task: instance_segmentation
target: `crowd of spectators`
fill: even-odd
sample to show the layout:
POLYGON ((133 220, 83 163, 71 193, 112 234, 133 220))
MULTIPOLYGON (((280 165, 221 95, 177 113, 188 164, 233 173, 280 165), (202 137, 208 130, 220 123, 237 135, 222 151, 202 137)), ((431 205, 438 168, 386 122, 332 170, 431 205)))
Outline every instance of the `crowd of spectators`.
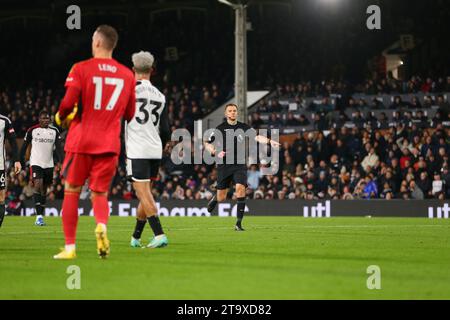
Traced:
MULTIPOLYGON (((446 130, 442 123, 448 113, 443 104, 432 120, 434 126, 422 125, 414 120, 421 119, 426 122, 426 117, 423 113, 397 112, 398 121, 392 127, 382 119, 370 119, 371 115, 364 116, 363 112, 356 111, 353 118, 354 128, 343 127, 339 120, 329 129, 317 128, 313 131, 299 134, 292 143, 285 142, 280 150, 280 160, 278 173, 272 176, 263 176, 258 165, 251 165, 248 170, 248 197, 256 199, 357 199, 380 198, 387 199, 400 198, 405 199, 450 198, 450 176, 448 162, 449 143, 446 130), (373 121, 378 125, 368 125, 373 121)), ((213 166, 201 165, 175 165, 170 158, 171 147, 169 145, 159 175, 159 180, 154 183, 154 195, 156 199, 209 199, 214 192, 211 186, 216 178, 216 171, 213 166)), ((216 84, 201 87, 173 86, 161 89, 167 97, 171 128, 188 128, 192 133, 194 120, 200 119, 227 99, 230 93, 219 89, 216 84)), ((19 92, 10 92, 6 90, 0 92, 0 113, 10 117, 19 139, 23 137, 27 128, 37 123, 38 112, 44 108, 55 114, 62 93, 40 88, 34 88, 19 92)), ((18 175, 8 172, 8 198, 10 206, 15 207, 19 201, 32 198, 33 188, 29 178, 29 171, 27 167, 18 175)), ((134 199, 135 195, 126 177, 125 163, 123 155, 111 188, 110 197, 114 199, 134 199)), ((63 199, 63 186, 59 175, 60 163, 55 166, 54 182, 48 191, 49 200, 63 199)), ((271 126, 279 127, 309 122, 307 118, 296 119, 289 112, 284 122, 276 118, 270 119, 271 126)), ((281 113, 276 99, 260 104, 276 115, 281 113)), ((263 123, 256 112, 253 116, 252 126, 257 127, 263 123)), ((85 186, 81 199, 88 199, 89 191, 85 186)))
MULTIPOLYGON (((431 198, 446 199, 450 196, 449 144, 446 130, 440 125, 435 129, 419 129, 415 126, 409 127, 403 124, 399 124, 386 130, 346 129, 348 128, 333 129, 326 135, 322 132, 300 134, 292 145, 285 143, 282 150, 279 176, 261 177, 263 181, 256 189, 255 195, 278 199, 291 198, 316 199, 370 199, 374 198, 389 199, 426 199, 431 198)), ((258 168, 253 168, 254 173, 258 168)))
POLYGON ((304 81, 296 84, 291 83, 283 85, 276 85, 276 97, 291 98, 289 99, 312 97, 329 97, 333 95, 339 95, 343 96, 354 93, 363 93, 367 95, 394 94, 416 94, 421 92, 425 94, 434 93, 450 92, 450 76, 437 76, 433 78, 429 77, 425 78, 419 75, 415 75, 406 80, 388 79, 383 78, 379 80, 368 79, 362 83, 352 85, 344 81, 325 80, 320 82, 304 81))
MULTIPOLYGON (((194 121, 199 119, 219 106, 223 101, 229 97, 230 93, 219 89, 218 85, 214 83, 200 87, 183 85, 179 86, 168 86, 161 89, 166 97, 170 126, 173 130, 177 128, 187 128, 192 134, 194 121)), ((11 120, 19 141, 19 147, 28 128, 38 123, 38 115, 41 110, 48 110, 52 115, 56 114, 63 93, 49 89, 45 89, 41 83, 39 86, 21 91, 0 90, 0 114, 8 116, 11 120)), ((8 173, 8 202, 13 208, 17 208, 19 201, 32 198, 33 188, 29 175, 29 169, 28 164, 17 177, 10 169, 8 173)), ((111 198, 116 199, 129 199, 135 197, 130 184, 126 178, 125 161, 122 154, 119 168, 111 189, 111 198)), ((54 183, 49 187, 48 194, 49 200, 63 199, 63 185, 59 173, 61 164, 56 164, 54 175, 54 183)), ((81 199, 87 199, 90 191, 84 188, 81 195, 81 199)), ((67 132, 62 132, 62 137, 64 140, 67 132)))
POLYGON ((438 124, 449 120, 450 106, 446 93, 450 92, 450 77, 437 77, 436 81, 426 77, 424 81, 420 76, 415 76, 406 81, 389 80, 383 79, 377 82, 373 80, 367 80, 363 85, 349 86, 342 82, 325 81, 314 85, 310 82, 278 86, 270 98, 262 99, 254 109, 250 119, 253 126, 258 127, 266 125, 270 127, 285 126, 306 126, 313 124, 315 130, 325 130, 331 127, 340 127, 347 122, 353 122, 359 128, 368 127, 386 129, 390 123, 404 122, 405 123, 414 122, 423 127, 434 127, 438 124), (427 109, 436 108, 438 112, 429 117, 427 109), (376 110, 389 110, 389 115, 385 111, 376 116, 372 112, 376 110), (380 100, 380 95, 388 95, 393 99, 385 98, 380 100), (296 106, 296 112, 289 109, 292 104, 296 106), (261 114, 268 114, 264 120, 261 118, 261 114))

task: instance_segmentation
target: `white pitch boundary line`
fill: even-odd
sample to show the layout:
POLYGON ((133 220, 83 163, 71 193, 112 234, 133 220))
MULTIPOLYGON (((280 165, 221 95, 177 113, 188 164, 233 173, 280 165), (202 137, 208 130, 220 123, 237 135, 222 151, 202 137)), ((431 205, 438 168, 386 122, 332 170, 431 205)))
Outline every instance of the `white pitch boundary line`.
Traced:
MULTIPOLYGON (((315 229, 338 228, 386 228, 409 227, 450 227, 445 225, 362 225, 358 226, 352 225, 337 225, 335 226, 298 226, 299 228, 308 229, 315 229)), ((168 230, 173 231, 187 231, 210 230, 233 230, 228 227, 210 227, 208 228, 167 228, 168 230)), ((32 235, 43 234, 51 234, 60 233, 60 231, 40 231, 38 232, 0 232, 0 236, 3 235, 15 235, 28 234, 32 235)), ((292 227, 292 225, 278 225, 276 227, 272 227, 254 226, 248 228, 251 229, 278 229, 281 227, 292 227)), ((109 231, 113 232, 132 232, 132 228, 128 229, 115 229, 109 231)), ((77 231, 77 233, 95 233, 92 231, 77 231)))

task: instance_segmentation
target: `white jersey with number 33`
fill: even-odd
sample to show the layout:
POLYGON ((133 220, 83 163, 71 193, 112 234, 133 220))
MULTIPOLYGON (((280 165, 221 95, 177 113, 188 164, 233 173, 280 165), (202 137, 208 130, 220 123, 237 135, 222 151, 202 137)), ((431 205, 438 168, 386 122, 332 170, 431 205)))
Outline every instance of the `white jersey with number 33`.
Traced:
POLYGON ((161 114, 165 106, 165 97, 157 88, 153 86, 149 80, 138 80, 136 86, 136 111, 133 120, 127 123, 125 131, 126 147, 127 158, 132 159, 162 159, 162 144, 159 129, 161 114))

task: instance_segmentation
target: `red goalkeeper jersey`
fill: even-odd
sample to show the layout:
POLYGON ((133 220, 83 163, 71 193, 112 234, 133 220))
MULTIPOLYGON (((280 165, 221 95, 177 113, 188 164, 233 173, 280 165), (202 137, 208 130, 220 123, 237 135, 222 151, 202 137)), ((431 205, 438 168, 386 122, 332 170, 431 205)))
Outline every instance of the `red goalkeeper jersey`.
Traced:
MULTIPOLYGON (((69 152, 89 154, 104 154, 109 153, 120 154, 120 146, 121 119, 125 118, 128 122, 133 118, 135 110, 135 81, 134 76, 130 69, 112 59, 92 58, 75 64, 70 71, 65 84, 67 90, 71 87, 80 91, 81 99, 78 103, 78 112, 70 126, 65 145, 65 151, 69 152)), ((59 111, 64 117, 71 112, 72 106, 66 107, 61 106, 59 111)))

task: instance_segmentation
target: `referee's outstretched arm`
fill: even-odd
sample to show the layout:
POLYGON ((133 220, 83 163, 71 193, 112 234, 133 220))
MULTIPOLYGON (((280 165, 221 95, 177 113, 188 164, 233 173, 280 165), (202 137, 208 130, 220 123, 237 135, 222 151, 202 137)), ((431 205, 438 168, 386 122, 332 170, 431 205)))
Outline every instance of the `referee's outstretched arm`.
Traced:
POLYGON ((257 135, 255 138, 256 141, 260 143, 267 144, 271 144, 271 146, 276 147, 278 147, 282 145, 278 142, 266 137, 261 135, 257 135))

